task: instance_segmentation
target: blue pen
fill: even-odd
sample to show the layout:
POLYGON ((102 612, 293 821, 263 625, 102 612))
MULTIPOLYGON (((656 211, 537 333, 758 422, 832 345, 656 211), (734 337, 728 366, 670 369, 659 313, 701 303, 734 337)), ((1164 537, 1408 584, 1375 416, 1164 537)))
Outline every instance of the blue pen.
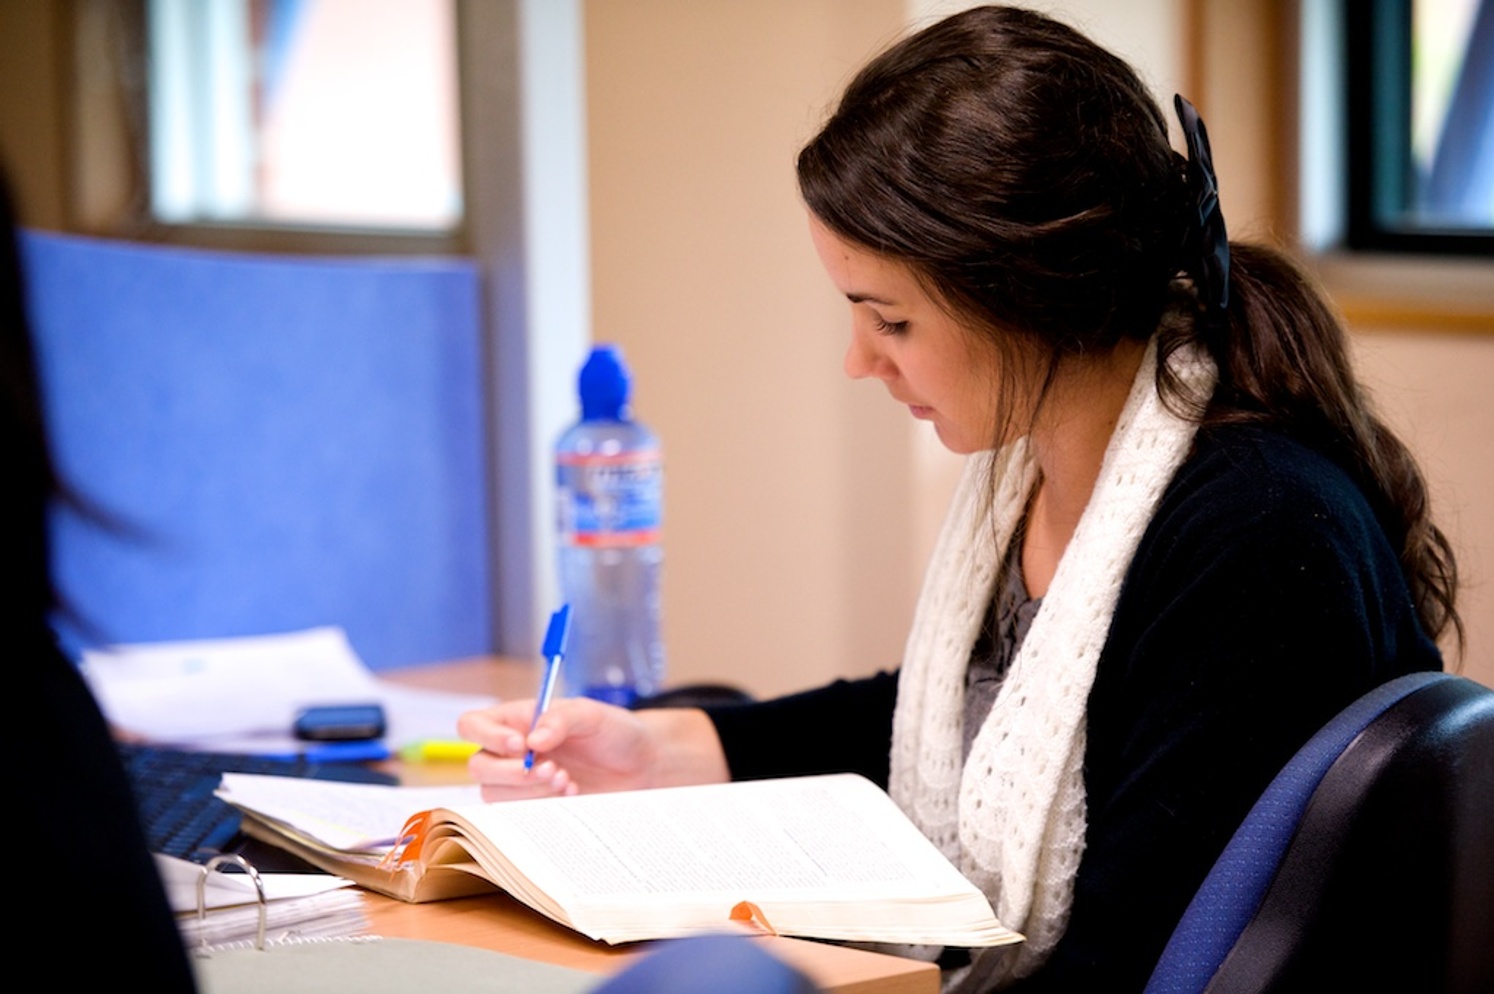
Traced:
MULTIPOLYGON (((549 707, 564 656, 570 628, 570 604, 564 604, 551 617, 541 651, 547 663, 538 696, 530 730, 531 735, 540 718, 549 707)), ((532 770, 535 757, 534 751, 529 749, 523 762, 526 773, 532 770)))

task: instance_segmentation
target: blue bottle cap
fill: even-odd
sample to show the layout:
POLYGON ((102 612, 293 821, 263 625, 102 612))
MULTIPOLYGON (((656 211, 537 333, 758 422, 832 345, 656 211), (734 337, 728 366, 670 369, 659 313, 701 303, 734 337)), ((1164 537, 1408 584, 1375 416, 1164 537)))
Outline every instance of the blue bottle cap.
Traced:
POLYGON ((630 377, 619 347, 610 343, 594 347, 580 372, 578 381, 583 420, 625 420, 630 390, 630 377))

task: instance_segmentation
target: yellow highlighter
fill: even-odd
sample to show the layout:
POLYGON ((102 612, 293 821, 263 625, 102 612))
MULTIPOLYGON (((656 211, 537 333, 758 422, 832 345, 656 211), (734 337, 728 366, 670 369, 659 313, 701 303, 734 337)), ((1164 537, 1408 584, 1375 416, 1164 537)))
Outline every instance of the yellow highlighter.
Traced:
POLYGON ((465 762, 481 748, 476 743, 460 740, 440 740, 428 739, 409 743, 399 750, 400 757, 407 762, 465 762))

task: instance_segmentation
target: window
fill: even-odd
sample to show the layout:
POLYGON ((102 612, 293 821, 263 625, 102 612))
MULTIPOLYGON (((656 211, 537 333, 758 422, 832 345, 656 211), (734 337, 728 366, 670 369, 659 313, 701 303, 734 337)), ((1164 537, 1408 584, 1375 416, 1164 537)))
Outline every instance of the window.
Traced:
POLYGON ((218 223, 385 230, 448 231, 460 225, 462 214, 454 0, 149 0, 148 14, 151 211, 155 219, 172 224, 218 223))
POLYGON ((1346 177, 1343 241, 1350 249, 1471 254, 1494 253, 1494 0, 1350 0, 1342 8, 1345 93, 1346 177))

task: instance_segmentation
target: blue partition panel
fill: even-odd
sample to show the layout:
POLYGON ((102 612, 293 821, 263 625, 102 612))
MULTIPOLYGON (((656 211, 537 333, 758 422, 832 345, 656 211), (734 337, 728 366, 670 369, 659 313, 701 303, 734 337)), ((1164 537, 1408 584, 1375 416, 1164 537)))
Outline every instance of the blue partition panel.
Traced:
POLYGON ((230 254, 31 233, 22 242, 53 449, 65 479, 125 526, 114 530, 63 508, 54 517, 54 567, 62 594, 94 630, 59 622, 67 650, 90 644, 263 634, 331 624, 344 626, 356 651, 375 669, 484 653, 492 648, 478 273, 469 261, 441 259, 324 259, 230 254))

